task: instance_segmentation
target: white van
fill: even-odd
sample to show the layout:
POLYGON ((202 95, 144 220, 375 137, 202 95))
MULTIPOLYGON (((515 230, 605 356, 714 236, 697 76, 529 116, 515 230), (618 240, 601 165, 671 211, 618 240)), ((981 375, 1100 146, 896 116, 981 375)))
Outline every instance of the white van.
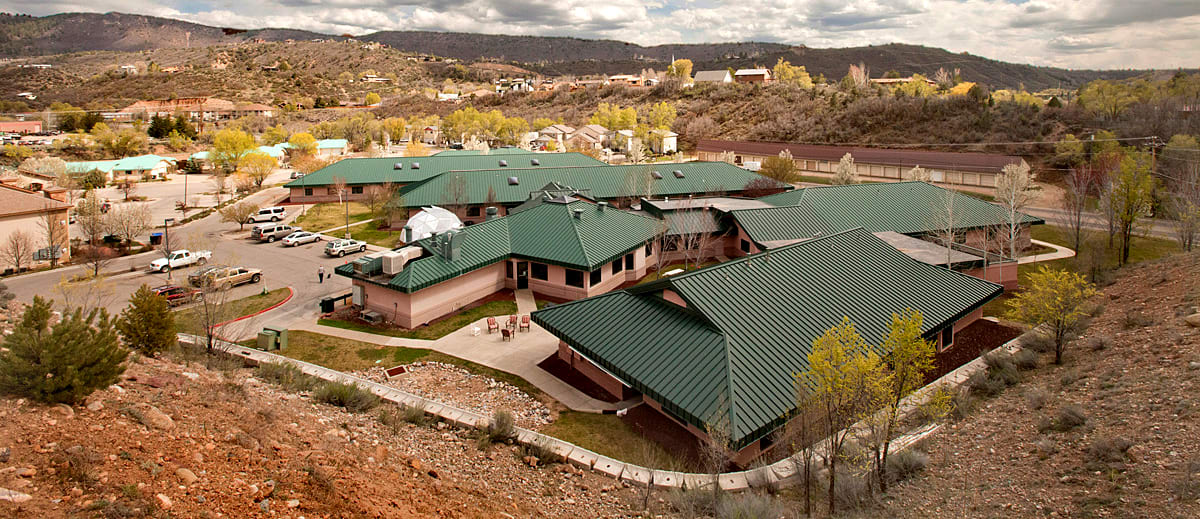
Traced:
POLYGON ((287 215, 284 207, 275 206, 260 209, 258 212, 250 216, 247 221, 249 223, 253 223, 267 221, 279 221, 284 219, 287 215))

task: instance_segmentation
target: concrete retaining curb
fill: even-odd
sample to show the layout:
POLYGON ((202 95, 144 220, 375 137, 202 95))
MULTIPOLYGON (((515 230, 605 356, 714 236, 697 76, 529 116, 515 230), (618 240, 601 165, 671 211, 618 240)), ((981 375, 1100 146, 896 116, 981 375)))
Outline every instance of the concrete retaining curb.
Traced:
MULTIPOLYGON (((712 488, 713 474, 685 473, 651 469, 613 459, 547 435, 517 427, 515 441, 523 445, 535 445, 548 449, 560 461, 641 486, 695 490, 712 488)), ((218 341, 217 349, 252 363, 292 364, 306 374, 328 381, 354 384, 377 395, 382 399, 396 404, 421 408, 428 414, 460 427, 484 429, 490 424, 490 418, 471 411, 461 409, 390 387, 302 361, 242 346, 226 341, 218 341)), ((723 491, 738 492, 754 488, 775 489, 793 484, 800 478, 792 459, 785 459, 751 470, 719 474, 718 483, 723 491)), ((931 392, 944 385, 956 386, 966 381, 972 374, 987 368, 981 356, 943 376, 933 383, 905 398, 902 407, 913 408, 925 400, 931 392)), ((902 451, 939 430, 941 424, 928 424, 908 432, 892 441, 890 449, 893 453, 902 451)), ((1024 334, 993 350, 1017 351, 1024 334)), ((190 344, 203 344, 203 338, 179 333, 179 341, 190 344)), ((814 455, 815 468, 819 473, 821 454, 814 455)))

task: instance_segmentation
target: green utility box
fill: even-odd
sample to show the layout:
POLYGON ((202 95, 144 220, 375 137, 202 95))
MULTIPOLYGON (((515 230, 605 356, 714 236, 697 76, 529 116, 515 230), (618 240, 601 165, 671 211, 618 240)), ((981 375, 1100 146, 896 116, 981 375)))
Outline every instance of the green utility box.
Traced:
POLYGON ((258 335, 257 344, 259 350, 269 351, 286 349, 287 343, 287 330, 282 328, 268 327, 264 327, 258 335))

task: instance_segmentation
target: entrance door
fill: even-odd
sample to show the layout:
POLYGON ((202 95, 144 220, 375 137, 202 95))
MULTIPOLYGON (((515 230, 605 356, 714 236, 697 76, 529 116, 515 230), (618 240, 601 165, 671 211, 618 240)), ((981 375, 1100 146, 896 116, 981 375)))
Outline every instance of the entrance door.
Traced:
POLYGON ((529 266, 528 262, 518 262, 516 269, 517 289, 528 289, 528 274, 529 266))

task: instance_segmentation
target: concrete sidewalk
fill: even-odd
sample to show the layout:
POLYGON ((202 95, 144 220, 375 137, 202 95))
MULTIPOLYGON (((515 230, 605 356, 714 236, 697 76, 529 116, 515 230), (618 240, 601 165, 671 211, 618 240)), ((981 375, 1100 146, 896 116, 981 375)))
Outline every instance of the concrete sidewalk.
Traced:
POLYGON ((1040 254, 1025 256, 1018 258, 1018 264, 1024 264, 1064 259, 1073 257, 1077 254, 1074 250, 1055 244, 1039 240, 1030 240, 1033 244, 1045 247, 1050 247, 1056 250, 1051 253, 1040 254))
POLYGON ((533 323, 529 332, 517 332, 512 341, 503 341, 500 333, 487 333, 486 317, 434 341, 391 337, 305 322, 294 324, 289 329, 306 331, 379 345, 429 349, 519 376, 572 410, 595 413, 607 410, 612 411, 624 406, 620 403, 608 403, 590 397, 537 366, 537 364, 557 351, 558 339, 533 323), (480 328, 480 335, 474 335, 475 328, 480 328))

